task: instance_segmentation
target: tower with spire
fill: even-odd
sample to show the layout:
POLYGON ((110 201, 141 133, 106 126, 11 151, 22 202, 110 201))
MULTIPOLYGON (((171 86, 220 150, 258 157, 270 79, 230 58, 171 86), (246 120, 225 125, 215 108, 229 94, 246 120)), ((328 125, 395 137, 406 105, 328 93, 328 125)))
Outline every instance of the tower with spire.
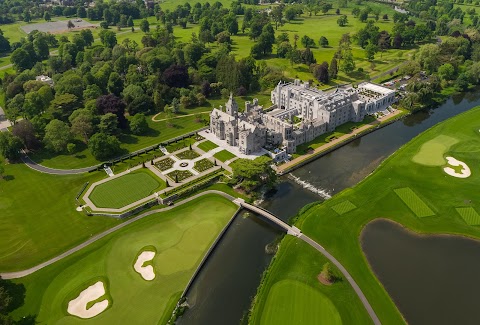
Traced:
POLYGON ((228 100, 226 104, 225 103, 226 112, 228 115, 236 117, 238 114, 238 105, 233 96, 232 92, 231 92, 228 100))

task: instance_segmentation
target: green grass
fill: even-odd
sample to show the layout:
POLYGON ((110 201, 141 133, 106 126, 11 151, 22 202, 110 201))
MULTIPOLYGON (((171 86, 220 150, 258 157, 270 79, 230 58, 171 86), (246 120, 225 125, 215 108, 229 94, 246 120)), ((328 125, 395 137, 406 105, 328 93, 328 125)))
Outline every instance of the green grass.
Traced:
POLYGON ((214 167, 214 163, 209 160, 210 159, 205 158, 195 162, 194 169, 200 173, 214 167))
MULTIPOLYGON (((480 159, 477 151, 468 152, 466 148, 476 148, 480 143, 480 108, 476 107, 467 112, 439 124, 418 136, 384 161, 378 169, 366 179, 354 187, 345 190, 326 201, 302 212, 295 224, 304 233, 319 243, 343 264, 362 290, 383 324, 404 324, 405 322, 400 313, 382 285, 372 271, 361 248, 360 239, 361 231, 370 221, 380 218, 390 219, 418 233, 431 234, 454 234, 480 239, 480 228, 468 225, 455 208, 471 207, 479 212, 480 193, 478 189, 480 182, 480 174, 478 170, 480 159), (444 153, 465 162, 470 166, 476 166, 469 178, 461 179, 446 175, 441 166, 425 166, 412 162, 412 158, 425 143, 441 135, 456 138, 459 142, 444 153), (412 188, 420 199, 435 213, 436 218, 419 218, 393 191, 400 188, 412 188), (354 203, 358 207, 341 218, 332 212, 331 208, 347 200, 354 203)), ((372 324, 363 307, 360 303, 348 285, 344 291, 334 289, 344 285, 346 280, 328 287, 322 287, 317 284, 316 277, 321 270, 323 257, 314 254, 311 249, 296 239, 287 236, 281 243, 279 252, 270 269, 264 284, 257 295, 251 319, 251 324, 259 324, 269 292, 274 284, 285 279, 300 280, 320 289, 336 306, 344 324, 372 324)), ((417 200, 410 198, 410 204, 417 200)))
POLYGON ((200 143, 197 147, 202 150, 206 152, 207 152, 218 147, 216 144, 208 140, 207 141, 200 143))
POLYGON ((214 155, 215 158, 223 162, 227 161, 236 157, 237 156, 233 154, 226 150, 222 150, 214 155))
POLYGON ((25 285, 27 290, 25 304, 12 315, 19 319, 25 315, 38 315, 37 322, 48 324, 79 324, 86 321, 68 315, 65 310, 69 300, 91 281, 99 278, 106 279, 109 290, 108 294, 113 302, 107 310, 87 322, 91 324, 157 324, 162 319, 168 319, 178 298, 204 255, 218 234, 237 209, 233 203, 217 195, 207 195, 167 212, 157 213, 140 220, 100 240, 80 251, 27 277, 17 280, 25 285), (145 281, 133 268, 135 257, 147 246, 154 246, 157 252, 152 262, 157 275, 153 281, 145 281))
POLYGON ((395 189, 394 191, 398 196, 412 211, 416 216, 421 217, 426 217, 436 215, 428 206, 428 205, 423 202, 414 191, 407 187, 408 188, 403 188, 395 189))
POLYGON ((340 316, 337 310, 333 304, 325 295, 306 284, 299 281, 289 279, 277 282, 272 287, 268 296, 265 310, 262 316, 262 324, 269 324, 327 324, 331 325, 342 324, 340 316))
POLYGON ((472 226, 476 226, 480 225, 480 215, 476 212, 474 208, 470 207, 466 207, 464 208, 457 208, 456 210, 467 224, 472 226))
POLYGON ((347 200, 332 207, 333 210, 340 215, 342 215, 352 210, 356 209, 356 206, 351 202, 347 200))
POLYGON ((5 165, 5 179, 0 181, 0 272, 19 270, 31 267, 68 249, 88 239, 92 235, 118 224, 121 221, 100 217, 88 217, 83 213, 76 211, 75 197, 86 182, 92 183, 105 177, 104 171, 87 174, 60 176, 40 173, 29 168, 22 163, 5 165))
POLYGON ((166 187, 163 181, 152 175, 145 170, 138 170, 136 171, 110 180, 95 187, 89 197, 97 207, 108 208, 120 208, 151 195, 155 191, 166 187))
POLYGON ((445 153, 449 150, 451 146, 455 145, 458 141, 457 139, 452 137, 443 135, 439 135, 439 136, 427 142, 422 145, 417 153, 411 160, 417 163, 429 166, 441 166, 446 164, 446 161, 444 157, 445 153))

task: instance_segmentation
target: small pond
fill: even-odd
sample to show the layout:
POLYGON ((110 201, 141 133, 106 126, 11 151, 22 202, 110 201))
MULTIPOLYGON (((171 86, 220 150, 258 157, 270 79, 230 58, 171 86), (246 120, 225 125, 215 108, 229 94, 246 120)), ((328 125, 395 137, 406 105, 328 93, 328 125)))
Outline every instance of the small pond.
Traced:
POLYGON ((468 239, 460 236, 438 235, 418 235, 396 223, 381 219, 369 223, 364 229, 361 236, 362 248, 373 270, 409 324, 480 324, 480 241, 468 239))

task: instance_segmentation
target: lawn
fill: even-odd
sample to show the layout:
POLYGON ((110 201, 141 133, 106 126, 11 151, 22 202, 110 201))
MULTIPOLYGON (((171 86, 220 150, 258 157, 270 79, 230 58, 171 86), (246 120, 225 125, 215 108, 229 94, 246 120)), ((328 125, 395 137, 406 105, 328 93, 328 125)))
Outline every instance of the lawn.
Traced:
MULTIPOLYGON (((326 249, 342 263, 359 285, 383 324, 405 324, 404 320, 385 290, 370 268, 361 248, 359 237, 364 225, 377 218, 385 218, 393 220, 414 231, 422 233, 442 233, 462 235, 474 238, 480 238, 480 228, 468 224, 478 224, 478 215, 476 211, 480 211, 480 195, 478 188, 480 181, 480 158, 477 153, 480 146, 480 108, 476 107, 467 112, 439 124, 418 136, 391 156, 368 178, 353 188, 345 190, 324 202, 300 213, 296 226, 326 249), (422 146, 441 135, 454 138, 459 141, 448 148, 444 155, 454 157, 466 163, 472 169, 472 175, 468 178, 462 179, 449 176, 443 170, 446 160, 440 165, 431 166, 418 163, 414 158, 422 146), (356 208, 340 217, 331 210, 346 201, 351 202, 356 208), (424 216, 428 212, 436 215, 420 218, 416 215, 424 216), (399 189, 411 189, 401 191, 397 194, 399 189)), ((286 238, 281 244, 279 254, 270 268, 269 274, 254 307, 252 319, 259 320, 263 314, 269 291, 279 281, 290 279, 301 279, 308 284, 316 283, 315 275, 320 273, 321 257, 313 257, 310 248, 296 243, 295 239, 286 238), (306 260, 313 265, 306 266, 306 260)), ((322 290, 336 306, 344 323, 366 324, 371 322, 367 317, 362 320, 347 321, 347 317, 351 317, 352 313, 365 313, 364 306, 348 304, 347 299, 351 298, 351 289, 344 292, 329 292, 330 288, 334 288, 337 283, 328 288, 323 286, 322 290)))
POLYGON ((261 324, 283 324, 287 325, 294 324, 327 324, 332 325, 343 324, 337 310, 331 301, 323 294, 319 291, 299 281, 289 279, 280 281, 274 284, 269 292, 262 319, 261 324))
POLYGON ((144 198, 150 195, 154 192, 166 187, 166 184, 161 180, 156 177, 147 170, 138 170, 110 180, 95 187, 89 197, 94 204, 98 207, 105 208, 120 208, 144 198))
POLYGON ((0 180, 0 271, 14 271, 31 267, 68 249, 88 239, 92 235, 117 225, 120 221, 111 218, 97 217, 89 217, 82 213, 75 210, 76 206, 75 198, 86 182, 92 183, 105 177, 105 173, 101 171, 88 174, 59 176, 41 173, 33 170, 22 163, 5 165, 4 180, 0 180))
POLYGON ((215 158, 223 162, 227 161, 236 157, 237 156, 233 154, 226 150, 222 150, 214 155, 215 158))
POLYGON ((214 167, 214 163, 213 163, 208 159, 205 158, 195 162, 194 169, 200 173, 214 167))
POLYGON ((205 152, 207 152, 218 147, 216 144, 208 140, 207 141, 200 143, 197 147, 205 152))
POLYGON ((107 310, 87 322, 91 324, 165 324, 176 302, 208 249, 236 210, 236 206, 222 197, 215 195, 207 195, 169 211, 153 214, 125 227, 78 252, 29 276, 15 281, 25 284, 27 291, 25 304, 12 315, 19 319, 25 315, 38 315, 37 321, 46 324, 80 324, 87 321, 66 314, 66 308, 69 300, 77 296, 93 279, 103 279, 107 284, 108 295, 113 302, 107 310), (156 255, 152 261, 155 271, 154 281, 146 281, 134 270, 133 265, 139 253, 147 247, 155 247, 156 255))

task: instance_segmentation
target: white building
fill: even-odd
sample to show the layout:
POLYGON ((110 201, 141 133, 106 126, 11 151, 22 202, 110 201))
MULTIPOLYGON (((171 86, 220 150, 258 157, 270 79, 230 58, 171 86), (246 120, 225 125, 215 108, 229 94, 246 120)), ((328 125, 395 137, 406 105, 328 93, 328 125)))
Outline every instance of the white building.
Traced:
POLYGON ((44 75, 38 75, 40 76, 36 76, 36 81, 40 81, 46 83, 50 86, 52 87, 54 86, 54 82, 53 79, 48 76, 44 75))

